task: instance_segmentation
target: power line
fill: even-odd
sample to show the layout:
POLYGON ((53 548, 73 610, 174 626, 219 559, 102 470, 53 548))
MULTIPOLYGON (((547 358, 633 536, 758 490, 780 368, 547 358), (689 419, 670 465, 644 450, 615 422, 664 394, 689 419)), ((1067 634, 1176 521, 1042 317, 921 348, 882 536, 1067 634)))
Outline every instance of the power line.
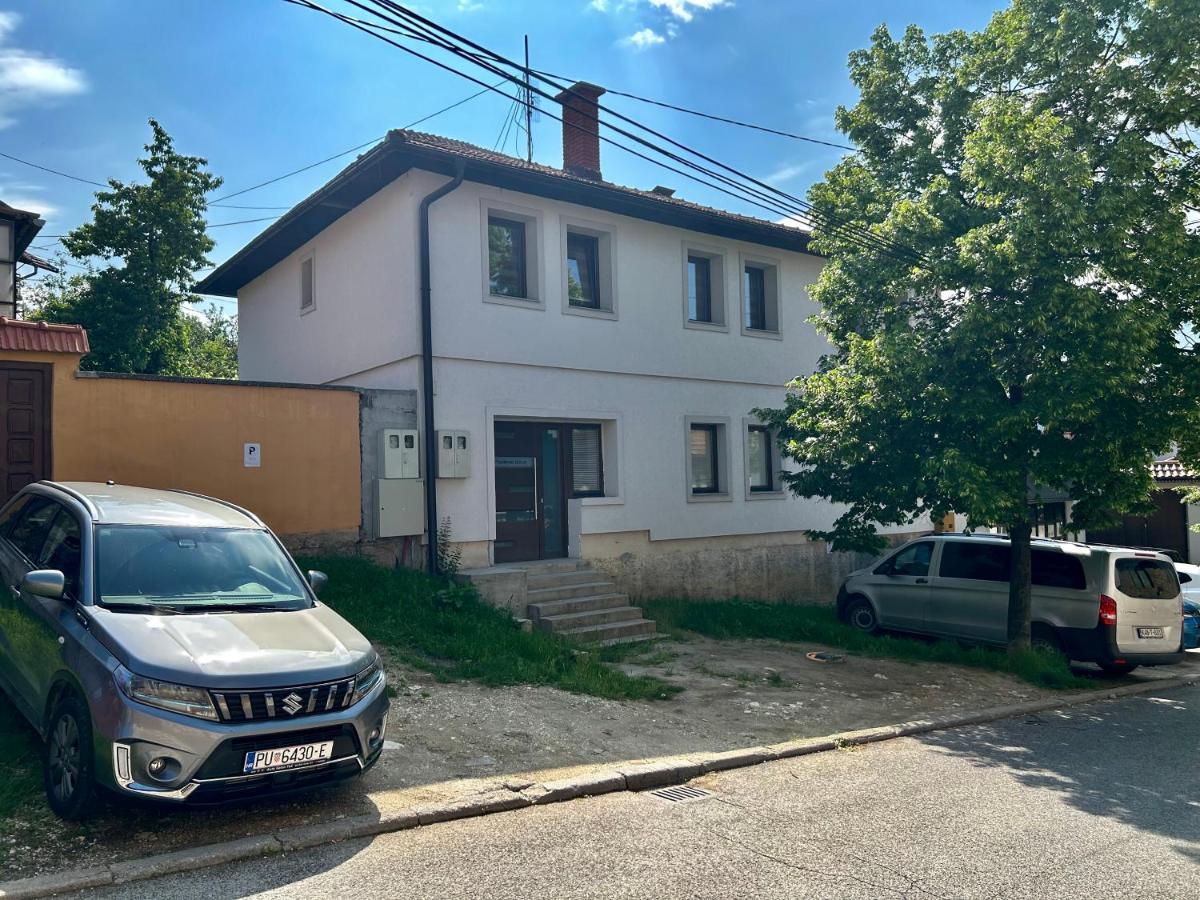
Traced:
MULTIPOLYGON (((701 111, 611 88, 606 88, 606 94, 618 96, 702 118, 795 140, 858 153, 860 149, 853 146, 811 137, 787 131, 701 111)), ((539 71, 539 74, 573 83, 581 80, 539 71)))
POLYGON ((241 220, 219 223, 206 223, 206 229, 261 222, 266 221, 272 221, 281 217, 279 216, 268 216, 266 217, 256 218, 241 220))
POLYGON ((78 182, 87 184, 103 188, 110 188, 109 184, 99 182, 77 176, 35 163, 20 158, 6 153, 0 152, 0 157, 5 158, 30 167, 52 174, 78 182))
MULTIPOLYGON (((820 223, 831 232, 861 247, 878 250, 885 246, 890 255, 920 256, 913 251, 852 223, 840 222, 828 215, 820 213, 808 202, 795 197, 674 140, 637 121, 612 110, 608 110, 612 115, 681 149, 685 152, 712 163, 743 180, 738 181, 676 154, 608 122, 602 123, 608 128, 657 153, 716 179, 742 192, 738 197, 777 212, 781 202, 788 206, 784 216, 806 218, 811 222, 820 223), (772 201, 769 206, 761 202, 765 197, 772 201)), ((418 39, 422 39, 497 74, 522 87, 525 82, 493 65, 492 60, 526 73, 524 67, 390 0, 367 0, 376 6, 398 12, 404 19, 396 20, 355 0, 344 1, 392 24, 399 24, 418 39), (460 44, 465 44, 479 52, 464 49, 460 44), (458 43, 454 43, 441 35, 447 35, 458 43)), ((411 54, 469 78, 459 71, 388 39, 363 26, 367 24, 321 7, 310 0, 286 0, 329 14, 411 54)), ((590 97, 585 97, 543 75, 537 75, 540 80, 595 106, 598 110, 606 109, 590 97)), ((630 148, 601 135, 604 140, 630 152, 630 148)), ((537 88, 539 94, 550 99, 557 99, 537 88)))
MULTIPOLYGON (((612 115, 736 176, 740 181, 705 167, 608 122, 603 123, 606 127, 657 153, 726 184, 741 193, 735 194, 637 152, 619 142, 601 135, 601 139, 642 158, 723 192, 793 218, 802 217, 819 224, 851 243, 893 256, 920 257, 916 252, 852 223, 841 222, 817 210, 810 204, 672 139, 627 116, 608 110, 612 115)), ((492 60, 524 73, 524 67, 390 0, 368 0, 376 6, 397 12, 403 20, 394 19, 355 0, 345 0, 350 4, 390 23, 400 25, 408 35, 435 45, 523 87, 524 83, 515 76, 498 68, 492 60), (441 35, 445 35, 480 52, 469 51, 441 35)), ((448 65, 395 42, 373 30, 368 23, 325 8, 309 0, 285 0, 332 16, 408 53, 477 83, 482 82, 448 65)), ((539 73, 538 78, 601 109, 606 108, 539 73)), ((538 88, 533 88, 536 93, 549 99, 555 98, 538 88)), ((497 91, 503 96, 513 99, 510 95, 497 91)))
MULTIPOLYGON (((311 164, 260 183, 223 196, 215 199, 208 205, 217 205, 228 199, 236 197, 294 176, 348 155, 383 140, 386 135, 370 140, 311 164)), ((488 92, 489 88, 485 88, 440 109, 426 115, 403 127, 407 129, 413 127, 460 106, 488 92)))

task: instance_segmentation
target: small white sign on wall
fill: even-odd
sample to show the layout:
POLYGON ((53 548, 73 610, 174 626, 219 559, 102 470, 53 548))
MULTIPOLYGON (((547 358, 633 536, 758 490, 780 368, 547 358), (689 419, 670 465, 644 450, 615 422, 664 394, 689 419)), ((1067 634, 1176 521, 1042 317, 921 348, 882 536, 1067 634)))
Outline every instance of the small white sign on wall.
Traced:
POLYGON ((249 442, 244 444, 244 467, 255 468, 261 467, 261 444, 256 442, 252 443, 249 442))

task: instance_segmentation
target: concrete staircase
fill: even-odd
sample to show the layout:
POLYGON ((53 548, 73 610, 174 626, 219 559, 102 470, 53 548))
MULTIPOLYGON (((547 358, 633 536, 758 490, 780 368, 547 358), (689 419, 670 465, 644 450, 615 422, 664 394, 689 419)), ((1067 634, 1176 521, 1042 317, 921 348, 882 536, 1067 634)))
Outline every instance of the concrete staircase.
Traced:
POLYGON ((581 642, 606 644, 648 640, 655 637, 656 627, 654 622, 643 617, 641 609, 631 605, 628 596, 620 592, 612 582, 583 562, 575 560, 555 560, 528 564, 526 568, 527 614, 536 628, 581 642))

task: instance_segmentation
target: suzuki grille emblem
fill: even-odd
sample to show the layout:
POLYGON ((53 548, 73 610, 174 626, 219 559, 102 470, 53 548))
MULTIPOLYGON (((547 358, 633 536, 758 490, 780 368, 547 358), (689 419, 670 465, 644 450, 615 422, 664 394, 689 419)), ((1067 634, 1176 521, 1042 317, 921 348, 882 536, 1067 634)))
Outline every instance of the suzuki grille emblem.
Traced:
POLYGON ((303 699, 298 693, 293 692, 284 698, 281 705, 286 712, 290 715, 295 715, 298 711, 302 709, 304 704, 303 699))

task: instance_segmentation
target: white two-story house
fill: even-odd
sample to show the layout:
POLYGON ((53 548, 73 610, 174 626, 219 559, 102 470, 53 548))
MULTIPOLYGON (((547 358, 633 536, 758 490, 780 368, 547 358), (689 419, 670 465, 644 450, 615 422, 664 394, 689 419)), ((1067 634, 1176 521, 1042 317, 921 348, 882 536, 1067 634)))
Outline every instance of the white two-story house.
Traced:
POLYGON ((602 180, 595 105, 577 101, 600 90, 581 83, 564 103, 564 168, 541 166, 445 138, 398 130, 274 224, 205 280, 201 291, 238 298, 241 378, 418 389, 424 422, 421 441, 448 430, 466 438, 466 477, 424 478, 439 517, 449 516, 467 567, 574 556, 589 560, 634 594, 829 599, 851 561, 806 538, 805 529, 830 525, 836 511, 826 502, 799 499, 784 490, 779 475, 787 466, 752 409, 780 405, 789 379, 813 370, 826 345, 807 320, 815 308, 806 291, 823 265, 802 230, 689 203, 663 188, 636 190, 602 180))

